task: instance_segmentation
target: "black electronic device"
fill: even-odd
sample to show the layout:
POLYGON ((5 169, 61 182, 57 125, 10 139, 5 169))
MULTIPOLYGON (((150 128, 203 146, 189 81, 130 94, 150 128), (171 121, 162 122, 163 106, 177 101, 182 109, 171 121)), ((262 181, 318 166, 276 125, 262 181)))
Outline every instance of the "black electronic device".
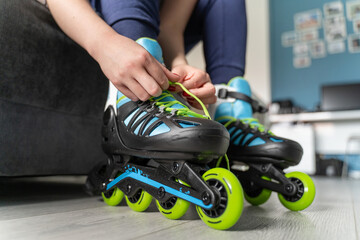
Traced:
POLYGON ((355 83, 351 84, 331 85, 326 85, 322 86, 322 92, 321 111, 332 111, 347 110, 351 110, 360 109, 360 83, 355 83))

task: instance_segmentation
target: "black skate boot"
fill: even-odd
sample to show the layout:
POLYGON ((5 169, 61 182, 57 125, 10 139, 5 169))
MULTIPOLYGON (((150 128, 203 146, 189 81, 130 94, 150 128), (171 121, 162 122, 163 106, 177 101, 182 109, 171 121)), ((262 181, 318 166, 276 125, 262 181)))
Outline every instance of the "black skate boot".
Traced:
MULTIPOLYGON (((108 107, 104 114, 102 131, 104 152, 108 155, 108 163, 106 167, 105 179, 101 186, 103 200, 110 205, 118 205, 125 194, 126 201, 129 207, 136 211, 145 211, 154 197, 158 208, 165 217, 172 219, 177 219, 183 216, 191 203, 195 204, 200 218, 209 226, 216 229, 227 229, 234 225, 240 217, 243 206, 242 202, 243 195, 241 186, 236 176, 226 169, 220 168, 209 169, 207 164, 217 158, 225 154, 229 143, 229 134, 223 125, 211 120, 206 116, 193 112, 184 104, 179 101, 168 91, 163 91, 162 95, 143 102, 133 102, 121 93, 117 94, 116 111, 113 106, 108 107)), ((161 49, 156 41, 147 38, 137 41, 160 61, 161 49)))
POLYGON ((272 191, 276 191, 282 204, 287 208, 294 211, 302 210, 308 207, 313 201, 315 194, 315 188, 311 178, 307 175, 300 172, 284 173, 283 169, 296 165, 300 162, 303 152, 302 148, 297 142, 274 135, 271 131, 267 131, 256 119, 252 118, 253 111, 265 112, 264 108, 258 105, 256 101, 251 98, 251 91, 249 85, 245 79, 237 77, 229 81, 228 85, 216 85, 218 98, 218 103, 214 106, 215 120, 223 124, 228 130, 230 134, 230 145, 227 154, 230 160, 231 169, 238 177, 244 189, 246 200, 253 205, 259 205, 265 203, 269 198, 272 191))

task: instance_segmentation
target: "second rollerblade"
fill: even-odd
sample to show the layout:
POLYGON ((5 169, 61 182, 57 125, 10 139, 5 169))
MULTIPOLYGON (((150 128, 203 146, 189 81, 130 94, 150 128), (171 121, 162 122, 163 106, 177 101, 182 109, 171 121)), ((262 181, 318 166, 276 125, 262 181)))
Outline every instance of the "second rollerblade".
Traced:
POLYGON ((240 77, 236 77, 229 81, 228 85, 220 85, 216 86, 217 90, 218 101, 213 110, 215 116, 215 120, 223 124, 228 130, 230 134, 230 145, 227 153, 229 157, 232 172, 238 177, 244 189, 246 200, 253 205, 259 205, 264 203, 269 199, 272 190, 278 192, 278 196, 281 203, 287 208, 294 211, 302 210, 310 206, 313 201, 315 194, 315 187, 313 181, 307 174, 299 172, 283 173, 285 168, 296 165, 300 162, 303 152, 302 148, 297 142, 276 136, 271 131, 267 131, 256 119, 252 118, 253 111, 265 112, 264 110, 256 101, 251 98, 251 91, 249 85, 246 80, 240 77))

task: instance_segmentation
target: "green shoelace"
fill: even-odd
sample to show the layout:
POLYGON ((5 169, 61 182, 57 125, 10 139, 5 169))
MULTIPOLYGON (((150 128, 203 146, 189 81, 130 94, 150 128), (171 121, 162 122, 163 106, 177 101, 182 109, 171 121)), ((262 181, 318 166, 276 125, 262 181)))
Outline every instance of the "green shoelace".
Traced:
POLYGON ((267 133, 271 135, 275 135, 269 130, 265 130, 267 129, 261 124, 259 122, 256 118, 249 118, 237 119, 233 117, 229 116, 224 116, 216 119, 216 121, 226 120, 230 120, 223 125, 226 127, 230 125, 230 124, 239 120, 240 121, 244 124, 247 125, 249 125, 250 128, 257 130, 262 133, 266 132, 267 133))
POLYGON ((211 119, 211 118, 204 104, 193 94, 188 90, 180 83, 174 82, 176 83, 170 82, 168 83, 171 85, 176 85, 181 87, 183 91, 190 95, 192 97, 200 104, 205 115, 200 114, 193 111, 189 109, 189 107, 179 101, 175 99, 174 98, 172 94, 167 90, 163 91, 161 95, 158 97, 152 97, 148 100, 155 102, 153 103, 164 111, 171 113, 175 113, 176 111, 176 115, 183 116, 194 116, 192 117, 211 119), (183 106, 183 108, 172 108, 175 104, 183 106), (169 101, 165 100, 168 96, 175 100, 173 100, 169 101))

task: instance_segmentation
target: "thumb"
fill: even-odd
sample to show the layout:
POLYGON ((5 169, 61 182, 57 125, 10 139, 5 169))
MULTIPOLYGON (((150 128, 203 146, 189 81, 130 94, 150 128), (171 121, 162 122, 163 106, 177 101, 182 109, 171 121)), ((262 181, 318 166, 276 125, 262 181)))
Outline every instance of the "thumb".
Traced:
POLYGON ((167 69, 164 65, 161 64, 161 66, 165 74, 169 81, 170 80, 172 82, 177 82, 181 79, 180 75, 179 75, 175 73, 173 73, 167 69))

